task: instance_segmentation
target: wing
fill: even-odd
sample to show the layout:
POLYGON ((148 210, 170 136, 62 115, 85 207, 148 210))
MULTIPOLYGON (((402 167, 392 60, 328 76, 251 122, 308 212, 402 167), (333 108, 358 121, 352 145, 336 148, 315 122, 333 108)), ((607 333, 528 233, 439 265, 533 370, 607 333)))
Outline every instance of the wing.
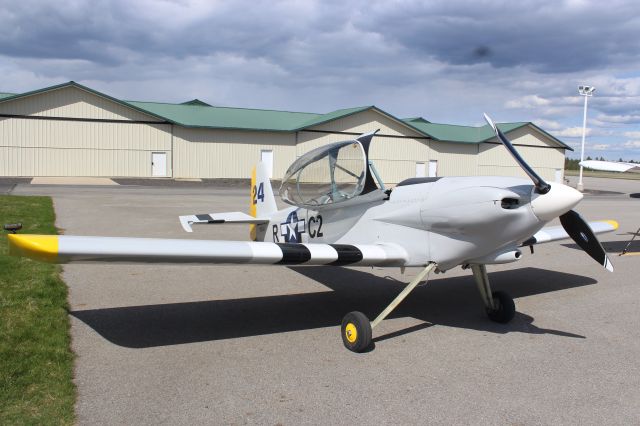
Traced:
POLYGON ((191 225, 196 224, 215 224, 234 223, 257 224, 269 223, 268 219, 257 218, 242 212, 227 212, 225 213, 200 214, 179 216, 180 223, 186 232, 193 232, 191 225))
POLYGON ((588 160, 580 162, 580 165, 586 168, 596 170, 602 171, 623 172, 640 173, 640 164, 627 163, 621 162, 602 161, 596 160, 588 160))
MULTIPOLYGON (((553 226, 549 227, 546 227, 542 229, 521 244, 521 246, 527 246, 570 238, 571 238, 567 233, 562 226, 553 226)), ((599 234, 613 231, 618 229, 619 226, 617 222, 613 220, 606 220, 602 221, 587 222, 594 234, 599 234)))
POLYGON ((304 244, 234 241, 137 238, 52 235, 8 234, 10 254, 52 263, 86 263, 101 262, 146 263, 244 264, 317 265, 392 266, 404 266, 408 259, 408 254, 401 246, 394 244, 356 245, 334 244, 304 244))

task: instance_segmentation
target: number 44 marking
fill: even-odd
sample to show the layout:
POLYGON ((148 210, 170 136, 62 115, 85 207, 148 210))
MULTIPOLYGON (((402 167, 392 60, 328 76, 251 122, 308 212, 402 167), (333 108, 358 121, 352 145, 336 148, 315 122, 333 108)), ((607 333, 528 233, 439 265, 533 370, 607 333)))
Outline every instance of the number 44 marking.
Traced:
POLYGON ((252 199, 253 204, 257 204, 258 199, 259 200, 264 203, 264 184, 262 181, 256 188, 255 184, 252 189, 252 199))

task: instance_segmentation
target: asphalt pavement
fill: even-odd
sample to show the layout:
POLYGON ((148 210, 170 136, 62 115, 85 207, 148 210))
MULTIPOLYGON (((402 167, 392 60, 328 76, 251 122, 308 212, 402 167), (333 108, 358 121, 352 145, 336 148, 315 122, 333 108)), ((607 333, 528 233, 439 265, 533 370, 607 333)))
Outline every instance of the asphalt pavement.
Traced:
MULTIPOLYGON (((640 423, 640 256, 616 256, 640 223, 640 200, 629 195, 640 191, 637 181, 585 178, 585 187, 602 192, 587 196, 576 209, 589 220, 618 219, 621 229, 601 237, 616 269, 608 273, 569 241, 541 245, 517 263, 487 268, 494 288, 507 291, 515 297, 517 313, 512 323, 501 325, 488 321, 470 272, 458 269, 434 276, 428 285, 420 287, 374 332, 375 349, 357 355, 343 348, 338 327, 345 313, 358 309, 373 319, 390 301, 417 270, 366 268, 253 266, 65 265, 64 278, 70 289, 73 349, 77 355, 75 377, 79 393, 76 410, 80 424, 593 424, 636 424, 640 423)), ((12 195, 52 195, 59 225, 66 234, 211 239, 248 239, 247 225, 200 226, 192 235, 183 232, 176 216, 184 214, 248 210, 248 188, 198 185, 81 187, 17 184, 12 195)))
POLYGON ((28 178, 0 178, 0 195, 10 195, 13 190, 17 184, 22 183, 27 184, 32 179, 28 178))

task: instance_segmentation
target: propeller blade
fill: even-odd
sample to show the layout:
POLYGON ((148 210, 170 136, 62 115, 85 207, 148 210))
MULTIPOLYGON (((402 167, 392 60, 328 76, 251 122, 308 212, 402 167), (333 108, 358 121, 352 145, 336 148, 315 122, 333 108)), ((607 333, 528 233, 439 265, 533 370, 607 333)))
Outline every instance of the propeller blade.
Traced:
POLYGON ((603 247, 587 223, 577 212, 571 210, 560 216, 560 222, 567 233, 586 253, 608 270, 613 272, 613 266, 609 260, 603 247))
POLYGON ((543 180, 525 161, 519 154, 511 143, 497 126, 493 122, 485 112, 484 117, 487 122, 492 128, 501 142, 507 149, 512 156, 533 182, 536 188, 536 192, 540 194, 546 194, 550 189, 550 185, 543 180))

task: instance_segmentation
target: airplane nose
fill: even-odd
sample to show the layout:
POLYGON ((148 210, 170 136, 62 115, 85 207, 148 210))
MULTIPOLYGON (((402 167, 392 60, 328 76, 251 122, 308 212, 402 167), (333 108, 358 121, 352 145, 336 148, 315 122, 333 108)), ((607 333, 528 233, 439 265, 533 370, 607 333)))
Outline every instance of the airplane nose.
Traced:
POLYGON ((557 183, 551 183, 551 189, 545 194, 538 194, 534 192, 531 203, 531 207, 535 215, 542 221, 549 221, 567 212, 580 202, 584 195, 575 189, 563 184, 557 183))

